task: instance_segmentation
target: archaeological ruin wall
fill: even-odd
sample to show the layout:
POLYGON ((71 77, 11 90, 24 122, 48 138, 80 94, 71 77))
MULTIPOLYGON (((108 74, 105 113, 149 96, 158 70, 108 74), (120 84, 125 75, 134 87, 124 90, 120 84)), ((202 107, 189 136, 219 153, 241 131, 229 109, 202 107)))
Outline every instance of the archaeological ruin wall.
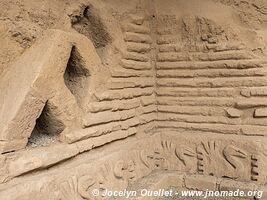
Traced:
MULTIPOLYGON (((245 21, 238 21, 234 13, 242 19, 242 11, 232 9, 237 5, 220 1, 204 1, 193 6, 185 1, 165 3, 161 0, 153 1, 133 1, 127 5, 122 1, 116 0, 108 2, 104 1, 80 2, 64 5, 71 10, 59 17, 65 23, 43 29, 38 38, 4 69, 0 71, 0 199, 19 199, 96 199, 92 195, 93 189, 125 189, 154 173, 162 174, 167 173, 164 187, 178 185, 182 188, 204 190, 208 189, 219 190, 240 188, 246 190, 250 188, 267 191, 267 149, 266 145, 267 115, 266 98, 267 94, 266 59, 264 47, 258 45, 264 43, 263 30, 257 32, 259 27, 253 27, 245 21)), ((257 15, 261 20, 265 17, 257 15)))

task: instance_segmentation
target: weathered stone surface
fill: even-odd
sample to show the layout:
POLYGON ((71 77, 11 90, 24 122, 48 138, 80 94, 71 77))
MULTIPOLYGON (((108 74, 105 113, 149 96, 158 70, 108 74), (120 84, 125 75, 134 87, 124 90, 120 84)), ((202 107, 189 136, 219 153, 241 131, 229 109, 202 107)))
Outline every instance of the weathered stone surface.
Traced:
POLYGON ((185 187, 190 190, 198 190, 207 191, 205 190, 215 191, 217 188, 217 184, 216 186, 217 179, 215 177, 211 177, 195 176, 186 176, 185 179, 185 187))
POLYGON ((254 113, 254 117, 267 117, 267 108, 258 108, 260 109, 256 109, 254 113))
MULTIPOLYGON (((35 121, 40 115, 45 106, 51 106, 50 110, 55 119, 61 123, 66 127, 77 126, 81 126, 78 122, 82 112, 78 101, 65 84, 63 76, 73 47, 75 47, 84 60, 84 70, 88 70, 92 75, 100 65, 100 61, 90 41, 81 35, 67 33, 56 30, 51 30, 45 36, 43 42, 38 43, 28 51, 16 62, 10 68, 1 79, 0 87, 4 95, 1 97, 1 117, 0 136, 1 140, 6 141, 19 140, 26 140, 30 137, 35 125, 35 121), (65 100, 62 102, 62 97, 65 100), (18 74, 15 76, 12 74, 18 74), (75 120, 77 124, 75 126, 75 120)), ((7 147, 8 151, 20 149, 23 146, 19 143, 18 146, 12 145, 2 148, 4 151, 7 147)))
POLYGON ((267 115, 266 42, 267 15, 264 9, 267 5, 264 1, 232 0, 181 0, 177 1, 147 0, 71 1, 62 0, 26 1, 14 2, 3 0, 0 4, 0 118, 0 199, 10 200, 17 199, 63 200, 100 199, 92 194, 93 191, 136 189, 151 189, 155 190, 173 188, 180 190, 228 190, 241 189, 245 191, 263 189, 266 193, 267 175, 267 115))
POLYGON ((231 118, 237 118, 241 117, 242 113, 242 112, 238 110, 233 108, 228 108, 230 109, 226 109, 227 115, 231 118))

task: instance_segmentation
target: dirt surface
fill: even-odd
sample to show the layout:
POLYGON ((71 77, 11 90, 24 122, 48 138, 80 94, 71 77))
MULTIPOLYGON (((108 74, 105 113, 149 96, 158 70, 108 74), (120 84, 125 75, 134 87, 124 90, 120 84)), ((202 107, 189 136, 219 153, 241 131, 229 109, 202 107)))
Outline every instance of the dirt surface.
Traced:
MULTIPOLYGON (((30 1, 26 0, 18 1, 12 1, 4 0, 0 2, 1 12, 0 16, 1 22, 0 27, 1 33, 0 37, 1 43, 1 49, 0 53, 1 57, 0 73, 13 62, 42 35, 45 30, 53 28, 57 28, 70 31, 77 31, 87 36, 94 41, 96 47, 102 47, 111 41, 111 37, 102 24, 98 17, 101 15, 105 22, 103 23, 109 23, 112 19, 107 13, 113 15, 124 10, 126 11, 138 4, 138 1, 132 1, 126 4, 124 0, 104 1, 84 1, 58 0, 30 1), (91 11, 88 5, 94 4, 95 10, 91 11), (90 20, 86 21, 89 16, 90 20), (98 33, 100 30, 101 34, 98 33)), ((154 4, 161 8, 159 12, 165 11, 170 8, 170 13, 176 9, 180 13, 189 11, 193 13, 197 10, 204 13, 205 4, 208 4, 209 12, 205 13, 218 20, 223 20, 223 15, 228 14, 228 19, 224 22, 235 26, 239 26, 244 33, 244 37, 252 39, 256 37, 264 37, 258 39, 265 39, 265 34, 261 32, 267 28, 267 2, 263 0, 240 1, 242 0, 215 0, 201 3, 197 1, 188 2, 180 0, 181 1, 169 1, 165 4, 160 1, 154 1, 154 4), (216 9, 225 4, 224 12, 216 12, 216 9), (187 9, 190 5, 192 9, 187 9)), ((147 2, 139 2, 140 7, 147 2)), ((263 52, 260 49, 258 51, 263 52)))

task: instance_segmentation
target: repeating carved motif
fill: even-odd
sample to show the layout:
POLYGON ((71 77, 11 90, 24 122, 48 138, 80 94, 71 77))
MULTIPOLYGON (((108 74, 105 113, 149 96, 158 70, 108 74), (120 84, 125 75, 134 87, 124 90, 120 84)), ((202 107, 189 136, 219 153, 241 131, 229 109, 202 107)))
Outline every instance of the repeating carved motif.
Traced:
POLYGON ((250 159, 248 153, 242 149, 238 147, 231 144, 224 144, 220 142, 213 141, 203 142, 197 147, 198 169, 198 173, 208 175, 213 175, 217 177, 226 177, 239 180, 246 179, 250 180, 249 176, 252 170, 250 172, 250 159), (218 167, 217 163, 221 163, 218 167))
MULTIPOLYGON (((111 16, 107 25, 117 25, 112 28, 122 28, 118 31, 120 38, 111 38, 105 26, 94 12, 94 6, 82 6, 81 10, 70 15, 72 28, 91 39, 94 43, 79 34, 55 30, 51 31, 35 49, 27 51, 25 55, 4 78, 2 89, 7 98, 0 98, 0 106, 4 105, 0 113, 4 120, 0 127, 0 153, 7 153, 7 157, 0 155, 0 184, 16 176, 22 184, 35 188, 32 183, 24 183, 24 176, 36 171, 43 179, 36 191, 44 194, 50 192, 56 194, 49 200, 90 200, 107 199, 101 195, 106 190, 121 190, 127 188, 129 184, 157 170, 173 171, 232 179, 247 182, 251 180, 259 184, 266 185, 267 181, 266 165, 267 161, 267 152, 263 155, 258 143, 250 139, 259 136, 264 140, 267 112, 262 97, 266 96, 265 58, 254 56, 254 53, 263 53, 261 49, 254 49, 251 55, 251 49, 244 46, 239 35, 238 27, 232 30, 228 25, 222 25, 209 14, 202 15, 202 11, 197 14, 201 16, 181 15, 176 13, 162 11, 158 12, 157 3, 150 8, 149 13, 141 1, 134 10, 119 14, 113 4, 112 15, 119 17, 116 23, 111 16), (52 132, 56 142, 50 148, 59 147, 59 152, 71 149, 57 158, 54 153, 40 151, 43 156, 39 156, 38 151, 32 151, 32 156, 19 159, 26 152, 11 152, 25 148, 28 140, 31 148, 37 146, 35 140, 39 134, 52 132), (105 151, 105 147, 113 147, 111 142, 122 139, 132 141, 139 140, 136 144, 112 151, 105 151), (88 23, 101 29, 96 37, 92 37, 88 23), (105 157, 91 156, 91 149, 102 146, 103 150, 92 151, 105 157), (17 88, 26 88, 22 95, 16 94, 17 88), (70 168, 64 167, 70 163, 74 169, 72 173, 68 173, 70 168), (29 82, 24 78, 28 74, 33 77, 29 82), (10 107, 17 113, 15 119, 11 111, 10 107), (99 191, 100 195, 94 196, 93 190, 99 191), (255 128, 259 129, 254 133, 250 130, 255 128), (47 49, 47 53, 39 55, 47 49), (163 130, 171 133, 163 134, 163 130), (144 133, 149 133, 147 139, 144 133), (49 127, 43 129, 47 123, 49 127), (234 135, 239 136, 233 140, 234 135)), ((3 185, 17 185, 11 182, 3 185)), ((111 33, 116 36, 117 30, 111 33)))
POLYGON ((164 134, 160 134, 152 139, 146 139, 129 148, 123 150, 107 157, 97 164, 97 168, 91 160, 81 166, 75 166, 74 173, 67 177, 60 175, 55 180, 51 179, 51 181, 48 185, 51 191, 55 190, 54 193, 58 194, 55 200, 78 200, 82 199, 93 200, 108 199, 100 195, 107 190, 122 190, 127 188, 131 183, 144 177, 157 170, 165 170, 197 174, 209 175, 221 178, 228 178, 240 181, 247 181, 252 180, 259 183, 267 179, 260 177, 263 175, 258 172, 264 167, 259 161, 266 158, 255 154, 255 150, 253 145, 249 146, 245 143, 241 144, 234 140, 228 141, 223 139, 211 138, 204 140, 199 138, 195 138, 189 141, 180 136, 169 136, 164 134), (92 194, 95 189, 99 191, 99 196, 96 197, 92 194))
POLYGON ((114 174, 116 178, 121 179, 127 180, 134 179, 135 177, 135 173, 134 175, 135 169, 135 164, 133 160, 129 160, 128 162, 126 161, 120 160, 116 162, 114 169, 114 174))
POLYGON ((158 169, 183 171, 184 172, 197 173, 205 175, 209 175, 219 177, 225 177, 237 180, 243 180, 250 181, 248 180, 258 181, 259 172, 258 167, 258 156, 255 155, 234 144, 230 144, 224 141, 216 140, 203 141, 199 144, 191 145, 193 146, 175 144, 179 142, 177 142, 166 140, 162 140, 158 146, 152 151, 144 150, 140 151, 140 156, 141 163, 151 170, 158 169))
POLYGON ((232 177, 237 178, 241 177, 244 173, 246 169, 245 167, 246 167, 243 161, 244 160, 248 158, 247 153, 243 150, 232 145, 227 145, 223 150, 223 154, 226 161, 231 165, 231 169, 232 177))
POLYGON ((254 181, 258 181, 259 174, 258 163, 258 156, 256 155, 251 155, 251 180, 254 181))
POLYGON ((71 176, 68 180, 63 181, 60 185, 60 199, 69 200, 73 199, 76 200, 85 199, 89 200, 96 199, 105 199, 105 197, 101 196, 102 192, 109 189, 114 189, 116 186, 119 189, 126 188, 128 184, 136 178, 136 172, 135 168, 136 166, 135 161, 131 159, 127 160, 123 159, 118 160, 111 163, 109 162, 102 164, 96 172, 82 175, 71 176), (93 195, 93 190, 97 189, 100 195, 96 196, 93 195))
POLYGON ((90 190, 92 186, 96 183, 95 179, 93 178, 89 175, 83 175, 85 176, 81 176, 78 181, 78 192, 82 198, 90 200, 91 199, 93 199, 91 195, 91 190, 90 190))
POLYGON ((140 151, 139 156, 142 164, 153 171, 154 169, 175 170, 186 172, 203 174, 204 175, 209 175, 219 177, 225 177, 237 180, 251 180, 258 181, 257 177, 259 176, 258 167, 258 156, 245 150, 234 144, 229 144, 226 142, 213 140, 200 142, 200 144, 189 146, 175 144, 176 142, 166 140, 162 140, 159 145, 155 147, 153 151, 143 150, 140 151))
POLYGON ((178 159, 182 162, 183 166, 184 169, 181 171, 184 171, 192 173, 196 172, 197 158, 195 150, 190 147, 183 145, 182 145, 175 149, 175 153, 178 159))
POLYGON ((69 179, 65 181, 60 184, 60 200, 80 200, 82 199, 79 194, 78 191, 78 185, 77 178, 78 177, 74 176, 69 179))

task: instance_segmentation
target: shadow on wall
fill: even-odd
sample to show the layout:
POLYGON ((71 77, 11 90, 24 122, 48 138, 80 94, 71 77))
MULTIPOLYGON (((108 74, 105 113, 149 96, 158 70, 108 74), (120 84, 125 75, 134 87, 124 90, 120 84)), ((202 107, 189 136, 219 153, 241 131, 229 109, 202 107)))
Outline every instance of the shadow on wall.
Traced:
MULTIPOLYGON (((58 115, 59 117, 61 112, 49 99, 45 105, 43 109, 41 114, 37 120, 33 131, 28 141, 28 146, 33 147, 42 146, 46 146, 57 140, 60 134, 64 131, 65 127, 64 121, 58 119, 58 115)), ((82 109, 84 104, 84 100, 85 100, 89 92, 89 84, 90 74, 88 69, 86 68, 84 63, 80 55, 75 47, 73 47, 64 73, 64 81, 66 86, 75 98, 78 106, 82 109)))
POLYGON ((89 91, 89 78, 90 74, 88 69, 86 69, 85 65, 81 58, 81 57, 75 47, 73 47, 71 53, 70 58, 67 65, 66 70, 64 74, 64 78, 65 84, 70 91, 74 96, 79 106, 82 108, 83 102, 89 91))
POLYGON ((106 46, 107 44, 111 43, 111 37, 107 31, 106 28, 102 22, 96 11, 95 12, 93 8, 90 4, 90 6, 83 6, 79 14, 75 15, 76 14, 70 15, 72 27, 79 33, 84 35, 92 41, 96 49, 97 48, 102 48, 106 46))
POLYGON ((32 132, 30 137, 29 137, 27 146, 32 147, 42 146, 46 146, 56 141, 59 136, 60 133, 65 129, 65 125, 59 120, 56 117, 53 113, 56 109, 53 105, 49 104, 49 102, 46 102, 46 103, 39 118, 37 118, 35 126, 33 131, 32 132))

